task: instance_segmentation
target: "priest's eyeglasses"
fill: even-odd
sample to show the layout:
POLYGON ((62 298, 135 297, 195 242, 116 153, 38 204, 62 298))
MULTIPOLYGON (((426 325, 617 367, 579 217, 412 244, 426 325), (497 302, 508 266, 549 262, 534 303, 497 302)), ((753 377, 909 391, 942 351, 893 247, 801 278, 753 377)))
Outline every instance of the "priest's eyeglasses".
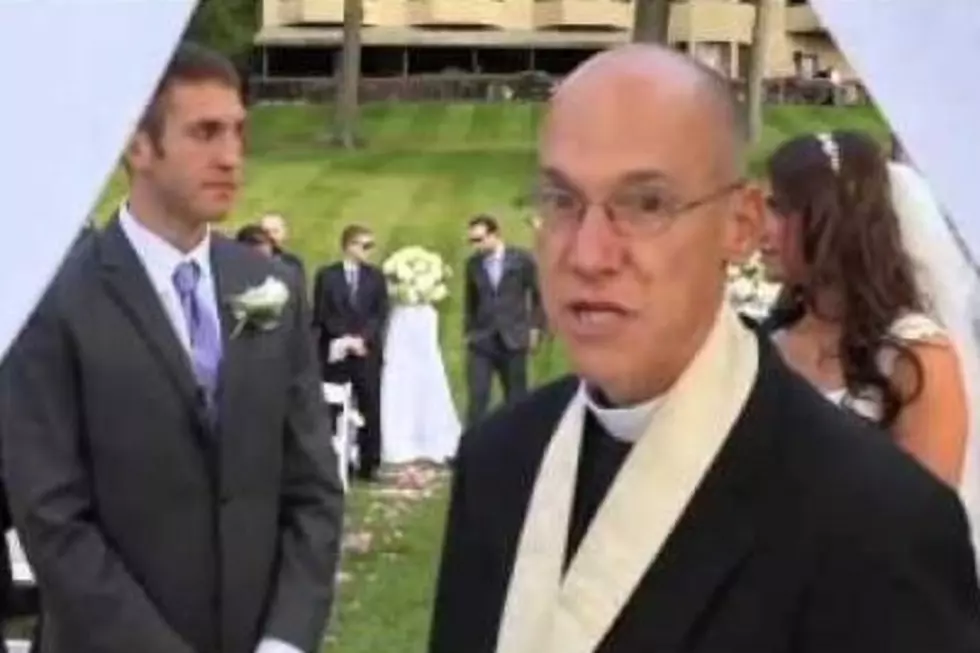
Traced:
MULTIPOLYGON (((614 193, 600 204, 615 230, 622 236, 653 235, 660 233, 678 216, 716 201, 745 186, 745 179, 738 179, 693 200, 682 201, 672 196, 667 190, 655 188, 627 188, 614 193)), ((592 203, 576 191, 553 184, 543 184, 532 193, 532 200, 544 228, 558 230, 577 228, 584 219, 589 207, 592 203)))

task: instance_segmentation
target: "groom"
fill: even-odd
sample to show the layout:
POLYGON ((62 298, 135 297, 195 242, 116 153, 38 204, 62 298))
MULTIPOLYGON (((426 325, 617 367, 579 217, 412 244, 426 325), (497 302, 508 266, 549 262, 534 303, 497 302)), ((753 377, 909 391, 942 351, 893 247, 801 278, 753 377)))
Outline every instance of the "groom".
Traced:
POLYGON ((0 433, 3 439, 3 470, 14 518, 43 595, 44 652, 55 653, 306 653, 318 652, 332 600, 342 514, 342 492, 330 446, 305 303, 297 287, 280 281, 294 278, 271 260, 210 230, 229 211, 241 182, 245 117, 237 72, 223 56, 192 46, 182 46, 175 54, 125 154, 130 194, 106 229, 76 245, 5 361, 0 379, 0 433))
POLYGON ((723 302, 726 262, 743 260, 754 244, 763 205, 759 192, 742 181, 745 143, 728 81, 677 52, 651 46, 632 46, 599 54, 567 78, 552 98, 540 138, 538 203, 542 222, 537 242, 545 309, 580 379, 562 379, 495 415, 461 439, 429 649, 433 653, 867 653, 980 652, 980 596, 964 512, 956 496, 879 432, 840 411, 786 367, 771 344, 748 329, 723 302))

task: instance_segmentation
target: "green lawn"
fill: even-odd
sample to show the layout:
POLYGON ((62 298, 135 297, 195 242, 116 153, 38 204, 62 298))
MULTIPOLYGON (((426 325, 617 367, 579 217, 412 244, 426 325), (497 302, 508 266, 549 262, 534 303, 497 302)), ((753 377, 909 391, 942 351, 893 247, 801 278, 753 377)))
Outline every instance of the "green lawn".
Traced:
MULTIPOLYGON (((321 145, 329 117, 327 108, 305 105, 254 108, 247 185, 230 229, 270 211, 282 212, 290 222, 294 247, 312 269, 337 258, 339 232, 346 223, 361 222, 375 229, 381 255, 405 244, 421 244, 439 251, 456 270, 461 270, 467 253, 464 234, 467 217, 486 210, 499 216, 509 241, 523 243, 531 236, 523 213, 513 202, 528 186, 534 166, 534 135, 541 108, 533 105, 436 104, 378 105, 367 107, 363 124, 370 148, 354 153, 331 151, 321 145)), ((374 533, 370 551, 349 554, 344 567, 351 576, 341 587, 341 599, 328 650, 343 653, 418 653, 423 652, 443 516, 445 487, 439 486, 433 499, 404 501, 355 492, 351 499, 349 531, 374 533)), ((778 108, 768 111, 763 142, 753 155, 755 163, 780 140, 799 133, 846 127, 866 129, 883 137, 887 131, 873 109, 807 108, 778 108)), ((442 307, 441 343, 456 397, 462 409, 463 356, 459 292, 461 280, 457 277, 453 296, 442 307)), ((532 362, 532 379, 544 380, 562 371, 560 351, 547 348, 532 362)), ((113 179, 100 206, 100 214, 109 213, 123 191, 120 178, 113 179)))

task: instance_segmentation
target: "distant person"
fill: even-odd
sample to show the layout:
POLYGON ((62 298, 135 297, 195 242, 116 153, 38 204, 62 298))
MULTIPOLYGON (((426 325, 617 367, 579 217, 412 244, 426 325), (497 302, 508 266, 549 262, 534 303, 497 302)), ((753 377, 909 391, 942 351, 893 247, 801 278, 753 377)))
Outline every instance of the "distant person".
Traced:
POLYGON ((288 229, 285 219, 279 214, 266 214, 260 221, 260 225, 272 239, 274 256, 298 271, 299 277, 305 280, 305 267, 301 259, 295 254, 285 249, 288 238, 288 229))
POLYGON ((334 382, 351 382, 358 411, 364 416, 365 423, 358 436, 359 452, 358 479, 368 482, 376 481, 381 459, 382 436, 380 419, 381 379, 385 327, 389 312, 389 300, 386 281, 381 270, 368 262, 375 246, 373 233, 362 225, 349 225, 341 234, 342 261, 320 268, 315 275, 313 297, 313 326, 318 335, 321 368, 324 380, 334 382))
POLYGON ((531 255, 525 250, 505 244, 497 220, 490 215, 478 215, 469 221, 468 238, 474 252, 467 262, 465 277, 464 331, 467 347, 467 383, 469 398, 467 423, 471 426, 485 415, 489 407, 493 374, 498 376, 503 389, 504 398, 507 403, 527 392, 528 352, 538 346, 544 326, 544 313, 541 305, 536 266, 531 255))
POLYGON ((240 228, 236 234, 237 241, 250 247, 264 256, 270 258, 274 257, 275 253, 275 244, 268 232, 259 225, 250 224, 240 228))

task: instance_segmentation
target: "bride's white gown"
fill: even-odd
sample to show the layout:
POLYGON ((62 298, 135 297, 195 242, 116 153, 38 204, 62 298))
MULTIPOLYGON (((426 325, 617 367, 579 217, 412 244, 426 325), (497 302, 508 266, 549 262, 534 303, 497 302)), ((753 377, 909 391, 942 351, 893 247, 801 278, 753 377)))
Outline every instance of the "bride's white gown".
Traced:
MULTIPOLYGON (((891 335, 898 340, 908 344, 946 337, 945 330, 934 320, 925 314, 917 313, 908 313, 895 321, 890 330, 891 335)), ((843 388, 836 390, 823 390, 824 396, 834 403, 872 420, 880 419, 882 407, 879 400, 875 396, 865 395, 856 396, 843 388)), ((879 356, 879 367, 886 375, 890 374, 894 366, 894 350, 884 350, 879 356)))
POLYGON ((396 464, 425 460, 439 463, 454 457, 461 432, 461 426, 453 401, 438 340, 438 312, 430 305, 412 306, 396 306, 392 312, 386 337, 381 399, 382 457, 383 462, 396 464))
MULTIPOLYGON (((895 321, 890 329, 890 334, 895 338, 910 345, 938 338, 950 338, 950 331, 930 316, 920 313, 908 313, 895 321)), ((971 525, 971 533, 977 555, 980 557, 980 502, 977 498, 977 472, 972 455, 978 444, 968 439, 962 484, 960 490, 971 525)), ((870 420, 876 420, 880 418, 882 407, 879 399, 871 394, 855 394, 843 388, 835 390, 823 390, 822 393, 828 400, 841 407, 854 412, 870 420)), ((895 351, 886 349, 879 355, 878 366, 886 374, 890 374, 895 364, 895 351)), ((968 369, 973 366, 962 360, 962 353, 958 352, 961 357, 961 364, 968 369)), ((772 337, 776 341, 780 336, 780 332, 775 332, 772 337)), ((977 437, 972 431, 969 436, 977 437)), ((970 410, 975 410, 975 406, 971 405, 970 410)), ((968 394, 972 388, 968 385, 968 394)))

